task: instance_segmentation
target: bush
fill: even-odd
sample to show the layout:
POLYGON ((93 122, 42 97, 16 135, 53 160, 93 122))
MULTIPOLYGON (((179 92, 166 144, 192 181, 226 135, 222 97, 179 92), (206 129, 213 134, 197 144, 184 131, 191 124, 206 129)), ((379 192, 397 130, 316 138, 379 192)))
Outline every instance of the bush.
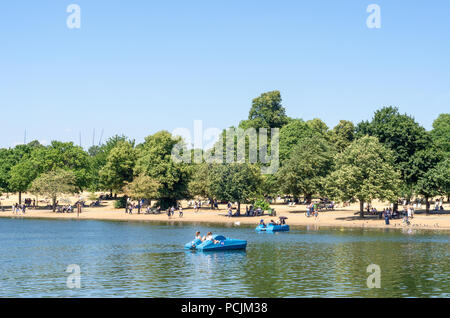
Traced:
POLYGON ((126 197, 121 197, 121 198, 115 201, 114 206, 117 209, 124 209, 126 207, 127 201, 126 197))
POLYGON ((259 208, 258 207, 265 211, 269 209, 270 207, 269 203, 265 200, 263 199, 259 199, 255 201, 254 206, 255 208, 259 208))

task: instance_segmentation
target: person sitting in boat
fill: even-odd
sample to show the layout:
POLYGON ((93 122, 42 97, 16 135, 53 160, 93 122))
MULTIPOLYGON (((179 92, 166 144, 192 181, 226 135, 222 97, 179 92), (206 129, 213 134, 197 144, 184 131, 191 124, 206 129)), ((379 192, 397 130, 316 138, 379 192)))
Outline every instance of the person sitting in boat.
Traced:
POLYGON ((195 243, 194 242, 198 239, 201 241, 203 241, 201 235, 200 231, 197 231, 195 234, 194 241, 192 243, 192 247, 195 247, 195 243))
POLYGON ((262 225, 265 229, 266 225, 263 219, 261 219, 259 224, 262 225))
POLYGON ((278 225, 276 224, 278 223, 273 220, 271 220, 270 223, 272 225, 278 225))
POLYGON ((285 219, 286 221, 287 217, 281 217, 279 218, 280 222, 280 225, 285 225, 286 224, 285 219))
POLYGON ((204 237, 202 241, 209 241, 207 240, 213 241, 214 245, 215 244, 219 243, 219 241, 213 239, 213 237, 212 232, 208 232, 206 236, 207 237, 204 237))

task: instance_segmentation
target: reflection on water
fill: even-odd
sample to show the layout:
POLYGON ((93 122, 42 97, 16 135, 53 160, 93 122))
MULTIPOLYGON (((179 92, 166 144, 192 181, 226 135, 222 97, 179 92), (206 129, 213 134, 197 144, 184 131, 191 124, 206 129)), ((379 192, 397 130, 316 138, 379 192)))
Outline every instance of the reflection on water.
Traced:
POLYGON ((257 233, 250 227, 225 227, 198 225, 132 223, 124 222, 79 221, 0 219, 0 297, 239 297, 450 297, 449 243, 450 235, 445 233, 405 230, 319 229, 312 227, 295 229, 288 233, 257 233), (248 240, 248 251, 208 252, 183 251, 184 244, 192 238, 196 229, 204 233, 210 230, 230 237, 248 240), (65 271, 69 264, 78 264, 81 268, 81 289, 67 289, 66 282, 68 275, 65 271), (378 264, 381 268, 381 289, 369 289, 366 284, 368 274, 365 269, 371 264, 378 264))

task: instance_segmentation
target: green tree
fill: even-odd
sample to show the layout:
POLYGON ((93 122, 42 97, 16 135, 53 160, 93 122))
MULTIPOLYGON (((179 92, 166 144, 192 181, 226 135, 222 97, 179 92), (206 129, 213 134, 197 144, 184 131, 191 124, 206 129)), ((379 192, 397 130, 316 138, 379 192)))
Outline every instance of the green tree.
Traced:
POLYGON ((280 129, 279 146, 279 152, 281 165, 290 157, 291 153, 295 147, 302 138, 309 137, 313 136, 315 133, 308 124, 301 119, 291 119, 288 124, 284 126, 280 129))
POLYGON ((212 170, 210 171, 211 177, 211 186, 212 192, 217 199, 225 201, 238 202, 238 211, 240 211, 240 204, 243 202, 247 202, 255 199, 260 196, 261 173, 258 167, 254 165, 233 163, 233 164, 214 165, 212 170))
POLYGON ((400 171, 404 181, 411 189, 414 185, 414 181, 418 179, 419 175, 412 175, 409 166, 409 162, 416 152, 420 150, 424 150, 427 146, 431 144, 431 140, 430 136, 423 127, 418 124, 412 117, 405 114, 400 114, 397 107, 385 107, 375 112, 372 122, 364 122, 359 124, 356 130, 358 137, 365 135, 377 137, 380 142, 393 151, 394 163, 400 171))
POLYGON ((330 138, 335 147, 341 153, 355 138, 355 128, 354 124, 350 121, 342 120, 332 129, 330 138))
POLYGON ((446 159, 442 161, 435 167, 434 167, 430 173, 431 174, 433 179, 436 180, 437 187, 439 195, 443 195, 447 196, 447 201, 450 202, 450 159, 448 156, 446 159))
POLYGON ((328 127, 321 119, 316 118, 306 122, 306 123, 311 130, 315 133, 324 138, 327 140, 331 139, 330 138, 329 128, 328 127))
POLYGON ((39 147, 32 151, 31 155, 31 159, 37 163, 40 173, 45 173, 54 170, 60 169, 69 170, 73 172, 76 178, 76 184, 80 191, 88 187, 90 182, 89 175, 90 163, 88 154, 80 147, 73 144, 73 142, 66 142, 52 141, 50 146, 46 147, 39 147))
POLYGON ((336 170, 331 173, 327 180, 327 189, 331 196, 343 201, 355 198, 359 200, 361 217, 364 216, 363 206, 365 202, 370 202, 375 199, 395 201, 397 197, 397 192, 400 181, 400 176, 397 170, 394 166, 394 157, 391 150, 385 147, 374 137, 365 136, 353 142, 341 153, 336 156, 336 170))
POLYGON ((202 198, 208 198, 211 203, 211 209, 214 209, 214 200, 216 199, 212 190, 211 183, 211 176, 210 172, 211 172, 213 168, 213 164, 202 163, 194 166, 193 169, 188 186, 189 192, 191 197, 198 196, 202 198))
POLYGON ((32 194, 49 196, 52 200, 53 213, 56 209, 56 204, 58 196, 64 194, 72 194, 77 193, 79 189, 76 183, 77 183, 76 176, 72 171, 60 169, 58 169, 42 174, 32 182, 30 189, 29 189, 32 194))
POLYGON ((23 181, 19 181, 17 175, 14 176, 15 184, 11 186, 11 169, 21 161, 25 157, 29 157, 32 151, 43 146, 36 141, 33 141, 28 144, 24 145, 18 145, 12 149, 0 149, 0 187, 3 191, 12 192, 18 192, 20 188, 24 188, 22 187, 23 181))
POLYGON ((10 192, 10 172, 12 168, 16 163, 14 159, 13 152, 14 151, 10 149, 6 149, 2 148, 1 150, 0 148, 0 189, 3 191, 10 192))
POLYGON ((22 198, 22 193, 27 191, 29 187, 33 181, 38 175, 38 167, 35 161, 32 160, 29 156, 25 156, 20 160, 18 164, 13 167, 10 172, 9 188, 14 192, 19 192, 19 204, 21 204, 22 198))
POLYGON ((251 108, 249 112, 248 120, 241 122, 239 126, 244 129, 249 128, 280 128, 285 125, 288 121, 288 117, 286 116, 285 109, 281 104, 282 100, 281 95, 279 91, 272 91, 261 94, 258 98, 253 99, 251 108))
POLYGON ((429 213, 430 206, 429 199, 435 196, 440 195, 446 195, 448 200, 450 192, 450 158, 448 158, 440 162, 435 166, 424 173, 418 180, 415 187, 415 191, 420 195, 424 196, 426 203, 426 213, 429 213))
POLYGON ((114 191, 116 194, 121 191, 127 182, 131 182, 133 179, 133 173, 137 157, 133 144, 127 141, 120 141, 110 150, 106 159, 106 163, 100 171, 100 180, 103 185, 112 192, 114 191))
POLYGON ((157 198, 158 193, 158 189, 160 185, 159 182, 145 175, 140 175, 135 177, 132 182, 127 183, 124 190, 126 195, 131 198, 136 200, 145 199, 151 200, 157 198))
POLYGON ((440 114, 438 118, 433 122, 433 130, 431 131, 431 135, 434 143, 439 149, 448 155, 450 155, 450 114, 446 113, 447 114, 440 114))
POLYGON ((332 169, 333 164, 333 160, 335 153, 329 143, 322 137, 315 135, 316 136, 303 138, 294 149, 290 157, 278 172, 278 180, 281 191, 286 194, 292 194, 296 200, 300 194, 304 195, 309 203, 313 195, 323 192, 323 185, 324 179, 332 169))
POLYGON ((128 142, 134 147, 136 141, 129 139, 123 135, 116 135, 109 138, 105 143, 100 146, 94 146, 90 147, 88 151, 90 159, 90 172, 89 170, 90 187, 92 191, 105 190, 112 190, 106 186, 108 185, 101 184, 100 170, 106 165, 108 157, 112 149, 116 147, 119 142, 128 142))
POLYGON ((135 175, 145 174, 160 183, 157 200, 159 200, 161 208, 164 209, 177 204, 177 201, 185 198, 189 196, 188 186, 190 169, 188 165, 184 163, 177 163, 172 160, 172 150, 177 143, 182 142, 181 137, 175 137, 166 131, 161 131, 145 138, 145 142, 137 147, 138 157, 135 169, 135 175))

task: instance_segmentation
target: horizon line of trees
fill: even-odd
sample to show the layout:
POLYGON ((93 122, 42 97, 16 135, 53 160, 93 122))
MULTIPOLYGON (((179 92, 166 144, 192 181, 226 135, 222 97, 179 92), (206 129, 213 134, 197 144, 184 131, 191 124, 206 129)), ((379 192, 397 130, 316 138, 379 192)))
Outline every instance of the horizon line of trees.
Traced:
MULTIPOLYGON (((52 197, 54 207, 58 195, 85 191, 108 191, 113 195, 123 194, 134 199, 156 200, 158 205, 164 209, 176 204, 178 200, 200 197, 213 200, 245 203, 280 195, 289 195, 295 198, 304 197, 308 202, 314 197, 325 197, 337 201, 359 200, 362 217, 364 203, 369 203, 375 199, 386 200, 396 204, 400 198, 424 197, 429 212, 429 199, 438 196, 450 197, 450 113, 441 114, 434 122, 432 131, 428 131, 407 114, 401 114, 397 107, 388 106, 377 110, 370 121, 362 121, 355 126, 351 121, 342 120, 331 130, 321 119, 305 120, 287 117, 279 90, 264 93, 253 100, 248 119, 239 122, 239 128, 280 128, 279 147, 280 169, 274 174, 262 176, 260 163, 229 163, 216 164, 204 163, 179 163, 172 160, 172 148, 184 140, 165 131, 160 131, 145 138, 144 142, 139 144, 123 135, 110 137, 104 144, 92 147, 87 151, 71 142, 52 141, 50 145, 44 146, 37 141, 7 149, 0 149, 0 192, 19 193, 19 203, 24 192, 52 197)), ((213 154, 214 150, 192 150, 190 155, 213 154)), ((224 147, 224 159, 228 148, 220 139, 217 144, 224 147)), ((248 135, 246 140, 235 140, 235 144, 244 141, 248 150, 249 144, 248 135)))

